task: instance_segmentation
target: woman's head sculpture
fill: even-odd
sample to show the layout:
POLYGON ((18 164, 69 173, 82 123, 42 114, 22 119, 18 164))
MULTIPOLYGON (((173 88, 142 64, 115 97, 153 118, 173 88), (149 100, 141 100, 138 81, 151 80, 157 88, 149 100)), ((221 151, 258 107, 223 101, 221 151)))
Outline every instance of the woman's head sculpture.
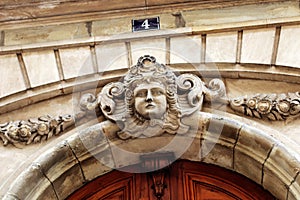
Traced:
POLYGON ((181 133, 185 133, 189 130, 193 123, 193 119, 187 120, 187 118, 201 110, 204 97, 213 99, 225 89, 224 84, 220 81, 213 81, 212 87, 206 87, 198 76, 191 74, 182 74, 178 76, 168 67, 157 62, 153 56, 146 55, 139 58, 137 64, 131 67, 122 79, 118 82, 109 83, 103 87, 97 98, 90 94, 83 97, 81 101, 82 105, 85 110, 90 110, 99 106, 102 112, 107 119, 116 124, 119 128, 117 135, 122 139, 141 137, 141 136, 148 137, 157 136, 166 133, 172 134, 181 133))
POLYGON ((125 127, 126 131, 131 131, 131 129, 135 129, 139 126, 146 128, 144 125, 148 126, 152 126, 157 123, 163 131, 173 134, 176 132, 179 127, 180 121, 180 112, 177 101, 177 94, 176 77, 174 73, 164 65, 157 63, 154 57, 146 55, 147 56, 140 57, 136 65, 132 66, 128 73, 124 78, 125 96, 125 102, 127 110, 127 114, 126 119, 129 124, 125 127), (130 124, 135 124, 133 128, 130 124))

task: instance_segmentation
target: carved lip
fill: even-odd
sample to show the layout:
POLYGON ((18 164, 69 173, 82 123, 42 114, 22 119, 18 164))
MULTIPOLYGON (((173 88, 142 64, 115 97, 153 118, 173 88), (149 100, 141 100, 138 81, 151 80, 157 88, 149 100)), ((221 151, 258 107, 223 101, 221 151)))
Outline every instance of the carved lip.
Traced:
POLYGON ((145 106, 147 108, 154 108, 156 106, 154 104, 150 103, 145 106))

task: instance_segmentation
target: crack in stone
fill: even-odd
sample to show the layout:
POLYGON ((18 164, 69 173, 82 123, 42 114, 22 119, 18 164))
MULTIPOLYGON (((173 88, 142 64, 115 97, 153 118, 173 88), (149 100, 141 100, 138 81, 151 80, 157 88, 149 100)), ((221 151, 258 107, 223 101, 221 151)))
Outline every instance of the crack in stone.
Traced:
POLYGON ((238 131, 237 133, 237 137, 235 143, 233 145, 233 150, 232 155, 233 153, 232 158, 233 158, 232 161, 232 169, 234 169, 235 157, 235 149, 238 142, 238 141, 240 134, 241 131, 244 126, 241 126, 238 131))
POLYGON ((263 187, 264 174, 264 170, 265 164, 269 158, 271 154, 271 153, 273 150, 276 145, 277 147, 277 144, 273 144, 267 155, 267 156, 262 165, 262 169, 261 174, 262 172, 261 177, 261 184, 263 187))
POLYGON ((300 171, 298 171, 293 179, 290 184, 289 184, 287 189, 288 189, 287 193, 286 198, 288 200, 289 196, 290 188, 292 185, 296 180, 300 172, 300 171))
POLYGON ((50 180, 42 169, 40 164, 39 163, 35 163, 35 164, 38 168, 40 171, 44 176, 50 183, 53 189, 55 195, 58 200, 59 200, 59 198, 54 186, 53 182, 50 180))
POLYGON ((71 147, 69 143, 67 143, 68 146, 74 156, 78 163, 81 173, 83 177, 84 183, 87 182, 86 178, 84 174, 84 171, 83 171, 81 163, 75 153, 71 147))

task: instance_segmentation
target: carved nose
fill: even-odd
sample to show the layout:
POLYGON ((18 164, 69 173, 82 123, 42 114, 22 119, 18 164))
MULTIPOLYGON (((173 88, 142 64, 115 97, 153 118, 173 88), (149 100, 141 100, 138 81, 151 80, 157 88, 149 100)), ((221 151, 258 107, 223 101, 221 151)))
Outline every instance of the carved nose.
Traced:
POLYGON ((150 90, 149 92, 148 90, 146 98, 146 102, 152 102, 153 101, 153 97, 150 90))

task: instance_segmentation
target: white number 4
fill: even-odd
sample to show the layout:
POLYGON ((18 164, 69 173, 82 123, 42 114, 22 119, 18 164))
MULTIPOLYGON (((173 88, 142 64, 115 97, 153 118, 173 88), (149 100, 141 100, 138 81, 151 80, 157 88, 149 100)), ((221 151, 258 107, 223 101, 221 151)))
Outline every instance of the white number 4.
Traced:
POLYGON ((145 28, 143 29, 149 29, 150 26, 147 18, 142 24, 141 26, 145 28))

